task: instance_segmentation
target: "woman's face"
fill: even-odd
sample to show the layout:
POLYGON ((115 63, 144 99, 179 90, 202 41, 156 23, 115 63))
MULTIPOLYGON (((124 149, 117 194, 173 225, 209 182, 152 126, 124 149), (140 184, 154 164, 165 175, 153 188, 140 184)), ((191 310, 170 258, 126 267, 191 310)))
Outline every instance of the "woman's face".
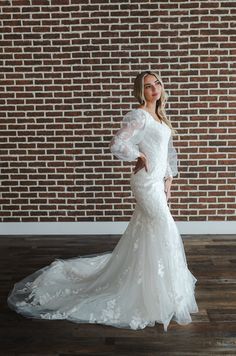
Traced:
POLYGON ((147 102, 153 102, 159 100, 161 95, 161 91, 162 89, 160 81, 153 75, 148 74, 144 79, 144 95, 147 102))

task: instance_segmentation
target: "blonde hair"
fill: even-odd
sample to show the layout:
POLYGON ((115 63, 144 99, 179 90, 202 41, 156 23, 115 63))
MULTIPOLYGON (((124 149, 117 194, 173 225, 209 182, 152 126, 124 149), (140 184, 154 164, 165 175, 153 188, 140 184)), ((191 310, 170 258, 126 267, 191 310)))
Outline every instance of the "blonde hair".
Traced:
POLYGON ((135 79, 133 92, 135 97, 141 105, 145 105, 146 102, 144 94, 144 78, 148 75, 152 75, 156 77, 160 82, 162 87, 160 99, 156 101, 156 109, 155 111, 158 117, 162 120, 168 125, 171 130, 172 134, 173 135, 177 134, 177 131, 173 128, 171 123, 169 119, 167 117, 165 110, 165 105, 168 98, 168 96, 164 89, 164 85, 162 80, 160 76, 155 72, 151 71, 145 71, 138 74, 135 79))

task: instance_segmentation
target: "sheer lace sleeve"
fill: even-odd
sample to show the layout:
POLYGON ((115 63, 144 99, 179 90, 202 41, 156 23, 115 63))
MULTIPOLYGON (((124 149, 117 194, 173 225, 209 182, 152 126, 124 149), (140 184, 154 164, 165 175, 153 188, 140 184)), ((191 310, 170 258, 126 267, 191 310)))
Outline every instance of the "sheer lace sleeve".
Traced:
POLYGON ((168 147, 168 152, 167 167, 165 175, 165 178, 170 177, 176 176, 178 173, 178 161, 176 149, 174 148, 173 143, 172 137, 171 135, 169 140, 168 147))
POLYGON ((125 115, 122 122, 121 128, 115 135, 110 142, 109 146, 112 153, 117 157, 122 160, 131 162, 140 156, 140 152, 138 147, 138 143, 143 139, 144 134, 146 122, 146 117, 144 113, 140 110, 132 110, 125 115))

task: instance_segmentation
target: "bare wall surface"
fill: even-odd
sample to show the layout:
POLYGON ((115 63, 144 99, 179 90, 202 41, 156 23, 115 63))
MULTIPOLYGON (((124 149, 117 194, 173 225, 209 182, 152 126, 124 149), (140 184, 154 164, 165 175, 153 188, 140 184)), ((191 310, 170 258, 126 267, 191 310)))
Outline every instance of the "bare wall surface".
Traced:
POLYGON ((235 143, 236 134, 235 103, 236 7, 234 1, 189 1, 167 0, 163 1, 67 0, 2 0, 0 4, 0 103, 1 199, 0 208, 1 222, 128 222, 136 204, 130 189, 129 178, 134 164, 120 161, 110 153, 108 145, 113 134, 119 129, 123 115, 137 105, 132 95, 132 82, 139 71, 150 69, 157 71, 163 79, 169 97, 166 108, 167 114, 178 134, 173 140, 179 157, 179 175, 174 178, 170 208, 174 219, 181 222, 200 221, 235 221, 235 143))

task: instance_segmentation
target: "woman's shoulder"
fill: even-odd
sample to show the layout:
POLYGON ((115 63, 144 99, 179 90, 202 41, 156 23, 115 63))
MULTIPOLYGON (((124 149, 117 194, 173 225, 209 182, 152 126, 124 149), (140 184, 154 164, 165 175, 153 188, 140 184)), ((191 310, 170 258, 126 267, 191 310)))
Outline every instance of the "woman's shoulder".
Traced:
POLYGON ((139 108, 135 108, 129 111, 125 114, 124 118, 125 118, 129 119, 128 118, 136 120, 145 120, 146 118, 146 116, 145 111, 139 108))
POLYGON ((123 118, 123 126, 126 127, 132 127, 138 129, 143 130, 146 128, 147 118, 143 110, 135 109, 133 109, 128 112, 127 112, 123 118))

